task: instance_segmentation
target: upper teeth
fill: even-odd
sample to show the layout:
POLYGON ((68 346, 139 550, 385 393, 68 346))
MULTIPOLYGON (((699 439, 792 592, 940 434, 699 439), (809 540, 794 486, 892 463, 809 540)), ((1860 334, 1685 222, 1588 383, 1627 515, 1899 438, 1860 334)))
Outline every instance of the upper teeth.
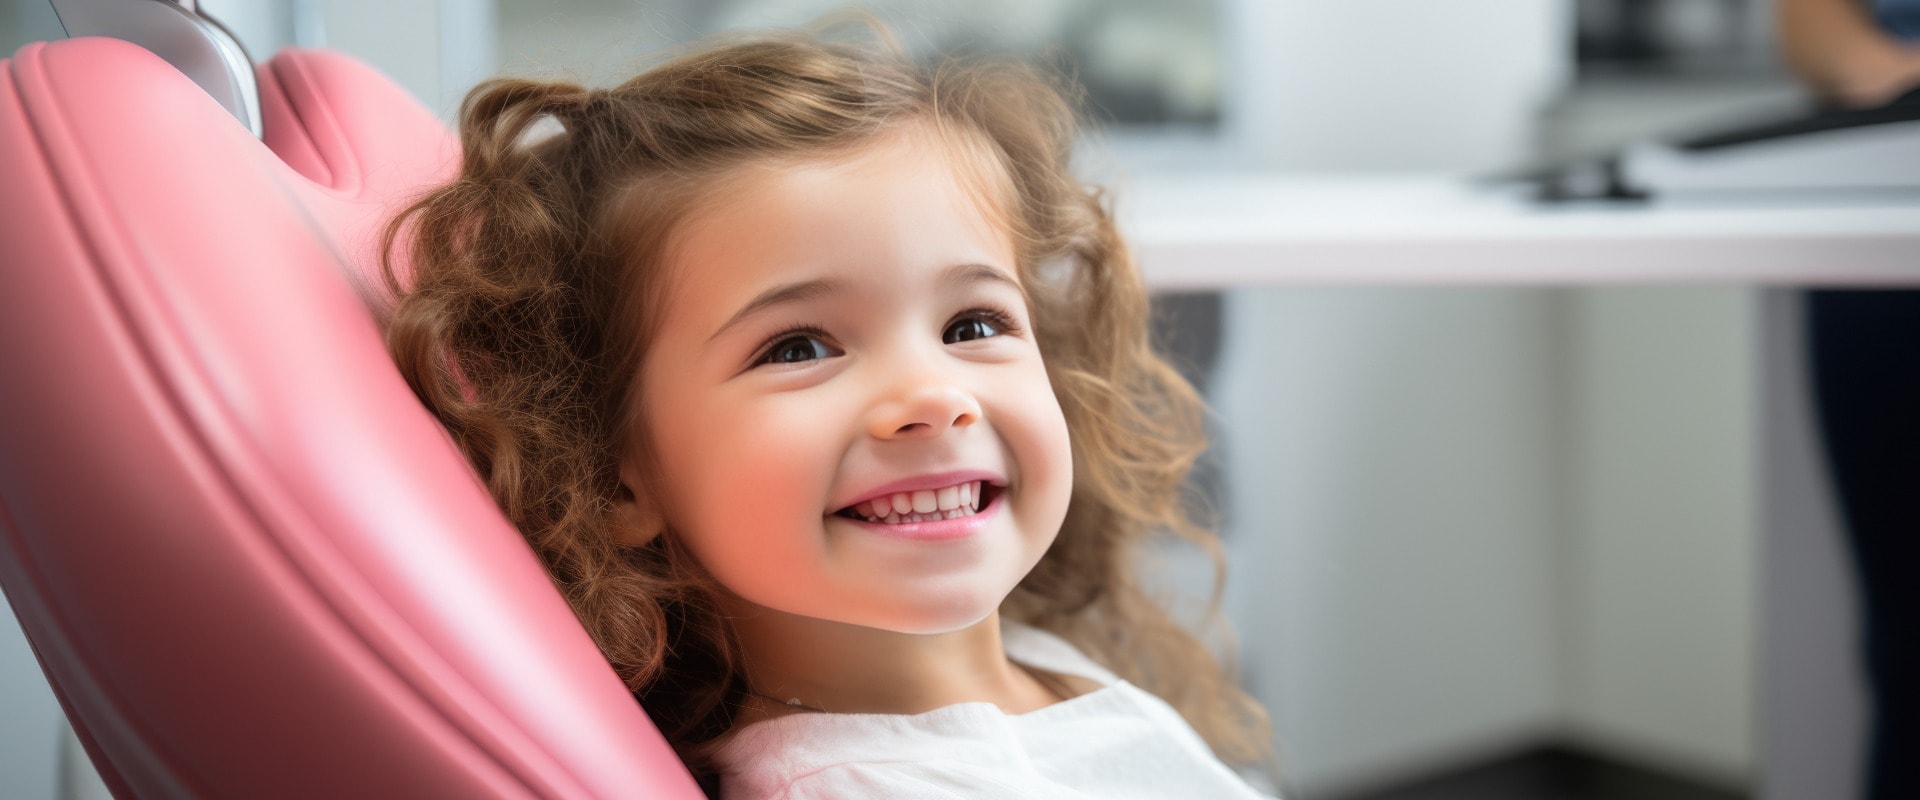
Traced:
POLYGON ((871 522, 895 523, 957 518, 977 513, 977 504, 981 497, 982 481, 973 481, 943 488, 894 493, 858 503, 849 509, 853 514, 871 522))

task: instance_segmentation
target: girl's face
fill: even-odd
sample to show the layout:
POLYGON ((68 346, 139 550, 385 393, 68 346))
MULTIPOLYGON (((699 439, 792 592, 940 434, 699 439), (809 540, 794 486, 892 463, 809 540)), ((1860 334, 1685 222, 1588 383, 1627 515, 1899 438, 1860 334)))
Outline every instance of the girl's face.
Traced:
POLYGON ((653 461, 650 486, 669 529, 727 589, 752 604, 790 614, 906 633, 947 632, 988 616, 1048 549, 1065 516, 1072 482, 1068 431, 1038 351, 1006 226, 983 208, 944 147, 905 131, 833 160, 743 170, 676 231, 665 274, 658 334, 650 345, 641 378, 642 423, 653 461))

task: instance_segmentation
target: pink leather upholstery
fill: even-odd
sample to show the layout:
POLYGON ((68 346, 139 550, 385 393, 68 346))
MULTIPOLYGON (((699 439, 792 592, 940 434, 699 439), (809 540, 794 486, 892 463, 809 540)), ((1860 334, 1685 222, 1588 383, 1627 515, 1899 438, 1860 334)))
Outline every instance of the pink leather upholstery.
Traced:
POLYGON ((367 66, 344 55, 321 50, 285 50, 258 69, 265 143, 286 165, 307 180, 289 179, 285 183, 300 196, 301 203, 344 248, 348 279, 383 320, 393 303, 380 277, 378 244, 385 221, 426 185, 452 177, 459 144, 441 122, 404 91, 367 66))
POLYGON ((398 199, 445 174, 454 151, 450 136, 427 112, 371 71, 335 54, 289 51, 261 69, 269 151, 180 74, 137 46, 105 38, 29 45, 0 66, 0 556, 0 580, 67 712, 116 795, 147 797, 699 797, 692 781, 592 645, 529 552, 389 363, 365 299, 380 302, 371 254, 380 219, 398 199))

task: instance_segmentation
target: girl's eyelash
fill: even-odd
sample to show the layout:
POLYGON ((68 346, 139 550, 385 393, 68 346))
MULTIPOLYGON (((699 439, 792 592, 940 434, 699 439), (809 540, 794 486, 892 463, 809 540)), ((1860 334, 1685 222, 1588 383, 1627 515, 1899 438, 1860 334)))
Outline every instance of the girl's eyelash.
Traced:
POLYGON ((768 363, 766 359, 771 355, 776 346, 794 337, 805 336, 827 341, 828 337, 822 326, 811 324, 800 324, 782 330, 769 336, 756 350, 748 366, 756 366, 768 363))
POLYGON ((1023 330, 1013 315, 1001 309, 990 307, 978 307, 964 312, 954 317, 953 321, 970 318, 982 319, 992 324, 1001 334, 1018 334, 1023 330))
MULTIPOLYGON (((776 346, 794 337, 805 336, 828 341, 828 337, 823 327, 815 324, 800 324, 783 329, 769 336, 755 351, 748 365, 757 366, 769 363, 767 359, 773 352, 776 346)), ((991 324, 1002 334, 1019 334, 1023 329, 1013 315, 999 308, 987 307, 977 307, 957 314, 950 322, 971 318, 983 319, 991 324)))

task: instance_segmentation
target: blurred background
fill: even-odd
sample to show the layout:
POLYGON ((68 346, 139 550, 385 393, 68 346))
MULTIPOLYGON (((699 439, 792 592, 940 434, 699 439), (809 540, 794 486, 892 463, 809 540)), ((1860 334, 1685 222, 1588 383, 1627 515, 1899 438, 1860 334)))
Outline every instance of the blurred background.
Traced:
MULTIPOLYGON (((1163 336, 1217 408, 1215 465, 1201 477, 1222 509, 1230 572, 1227 600, 1246 683, 1273 712, 1288 795, 1316 800, 1547 797, 1730 798, 1757 795, 1763 768, 1759 442, 1764 433, 1762 290, 1742 286, 1514 288, 1296 288, 1161 297, 1163 336)), ((917 52, 996 52, 1072 65, 1091 95, 1088 175, 1117 183, 1123 215, 1130 176, 1247 171, 1479 175, 1606 150, 1641 137, 1764 116, 1803 102, 1773 53, 1772 0, 1293 0, 900 0, 866 3, 917 52)), ((674 45, 722 28, 800 25, 841 4, 815 0, 206 0, 200 7, 232 28, 258 61, 288 45, 337 47, 378 66, 449 118, 467 86, 497 71, 613 83, 674 45)), ((62 740, 59 714, 11 617, 0 613, 0 796, 30 800, 90 796, 84 756, 62 740)), ((0 49, 63 35, 45 0, 0 0, 0 49)), ((1164 559, 1170 591, 1188 597, 1206 572, 1190 553, 1164 559)))

